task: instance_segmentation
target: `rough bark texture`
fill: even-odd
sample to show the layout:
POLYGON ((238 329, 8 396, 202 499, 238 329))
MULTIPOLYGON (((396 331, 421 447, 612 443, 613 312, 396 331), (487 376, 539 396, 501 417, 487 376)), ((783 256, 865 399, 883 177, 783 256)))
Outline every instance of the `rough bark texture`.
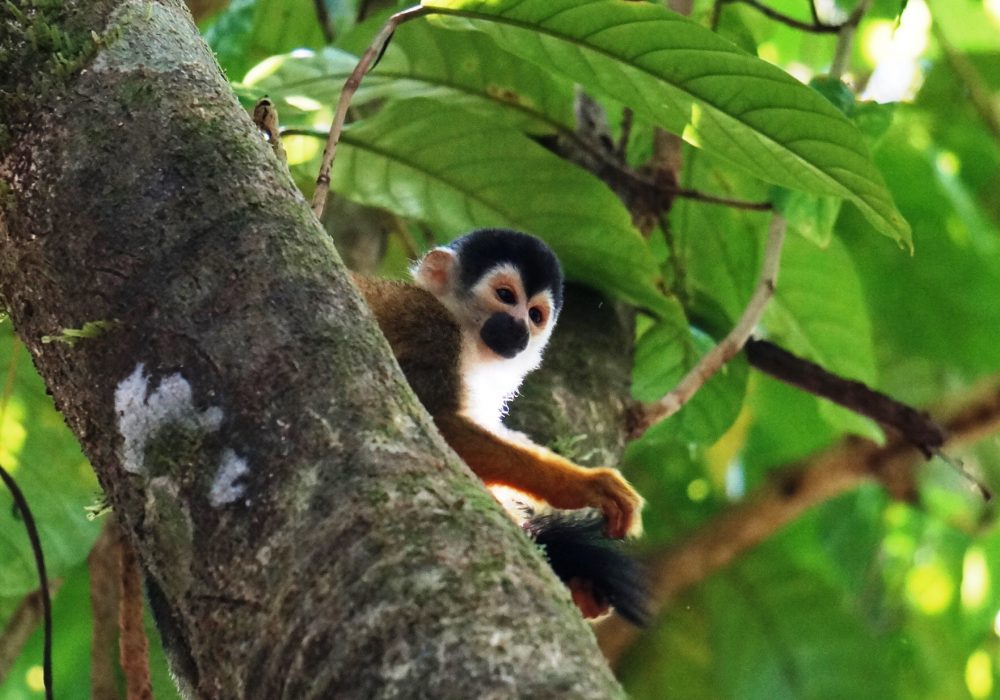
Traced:
POLYGON ((179 0, 68 2, 3 15, 0 35, 0 246, 0 296, 65 417, 90 458, 124 528, 140 554, 175 669, 192 693, 204 697, 547 697, 598 698, 621 694, 587 628, 537 553, 445 446, 403 382, 382 338, 350 285, 321 227, 236 102, 179 0), (75 345, 40 342, 69 328, 95 330, 75 345))

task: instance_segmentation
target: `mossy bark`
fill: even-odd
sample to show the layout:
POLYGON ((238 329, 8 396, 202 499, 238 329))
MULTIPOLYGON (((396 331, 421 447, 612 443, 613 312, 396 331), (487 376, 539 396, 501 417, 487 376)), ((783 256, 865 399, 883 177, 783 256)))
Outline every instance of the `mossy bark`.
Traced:
POLYGON ((587 627, 534 548, 497 507, 468 470, 447 450, 408 389, 369 314, 350 285, 335 252, 281 165, 254 132, 179 0, 69 1, 4 17, 0 26, 0 93, 6 125, 0 140, 0 176, 5 194, 0 212, 0 298, 99 477, 126 533, 140 554, 175 670, 191 693, 203 697, 503 697, 599 698, 620 695, 587 627), (72 346, 40 340, 95 321, 116 322, 72 346), (50 44, 31 39, 40 27, 63 32, 50 44))

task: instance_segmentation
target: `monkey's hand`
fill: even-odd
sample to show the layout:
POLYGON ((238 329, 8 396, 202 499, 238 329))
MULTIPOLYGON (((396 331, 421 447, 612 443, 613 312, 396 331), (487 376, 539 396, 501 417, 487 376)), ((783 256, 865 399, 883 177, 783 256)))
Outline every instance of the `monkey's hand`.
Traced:
POLYGON ((642 532, 641 509, 644 503, 642 498, 621 475, 615 468, 597 468, 585 470, 587 479, 581 484, 584 490, 583 499, 589 505, 599 508, 605 517, 607 537, 622 538, 626 536, 639 536, 642 532))
POLYGON ((570 509, 593 507, 600 509, 605 518, 607 536, 615 538, 641 534, 640 510, 644 501, 616 470, 608 468, 589 469, 581 467, 546 449, 528 442, 512 441, 485 429, 459 413, 435 417, 436 424, 446 441, 487 485, 504 485, 545 501, 555 508, 570 509))

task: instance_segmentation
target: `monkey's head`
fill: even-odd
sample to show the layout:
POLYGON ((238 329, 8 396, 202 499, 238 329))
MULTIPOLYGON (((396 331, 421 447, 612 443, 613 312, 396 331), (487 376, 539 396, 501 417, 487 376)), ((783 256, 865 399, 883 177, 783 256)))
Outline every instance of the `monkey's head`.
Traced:
POLYGON ((437 248, 426 254, 412 270, 417 284, 433 294, 454 315, 467 339, 475 339, 479 361, 531 359, 524 373, 536 367, 549 338, 563 302, 563 274, 557 258, 545 243, 529 235, 505 229, 481 229, 462 236, 447 246, 437 248))

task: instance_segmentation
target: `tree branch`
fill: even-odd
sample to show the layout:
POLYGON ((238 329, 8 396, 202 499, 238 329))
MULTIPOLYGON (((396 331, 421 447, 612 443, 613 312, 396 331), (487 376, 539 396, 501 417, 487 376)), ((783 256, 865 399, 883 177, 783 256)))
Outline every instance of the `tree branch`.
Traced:
POLYGON ((20 20, 0 23, 0 107, 10 128, 0 146, 0 178, 11 187, 0 211, 0 300, 96 472, 127 538, 139 554, 172 669, 190 694, 208 697, 462 696, 607 698, 622 695, 585 624, 537 550, 444 444, 407 386, 369 312, 356 294, 317 219, 237 102, 179 1, 68 0, 35 7, 20 20), (30 40, 30 23, 39 19, 67 34, 81 54, 55 60, 30 40), (41 337, 109 318, 119 323, 73 346, 41 343, 41 337))
MULTIPOLYGON (((741 502, 730 507, 706 523, 676 546, 655 557, 649 564, 655 611, 661 611, 685 591, 703 581, 812 508, 867 482, 878 481, 897 497, 912 496, 898 491, 897 484, 912 484, 912 470, 923 461, 920 453, 901 438, 894 438, 882 447, 853 437, 802 466, 778 471, 775 477, 741 502)), ((947 416, 942 421, 948 436, 945 446, 952 449, 1000 431, 1000 381, 999 377, 990 387, 946 410, 947 416)), ((610 619, 597 630, 602 649, 613 665, 638 638, 638 631, 619 620, 610 619)))
POLYGON ((659 401, 644 407, 634 432, 636 436, 641 435, 653 425, 677 412, 694 395, 696 391, 730 359, 741 350, 761 316, 774 291, 780 262, 780 256, 787 222, 776 212, 772 217, 760 276, 757 287, 739 320, 730 333, 702 358, 675 387, 659 401))
POLYGON ((872 4, 872 0, 860 0, 848 19, 839 27, 838 32, 837 44, 829 73, 831 77, 840 79, 847 68, 856 31, 862 19, 872 4))
POLYGON ((903 438, 929 458, 944 445, 946 437, 942 428, 925 414, 859 382, 845 379, 833 374, 816 364, 795 356, 789 352, 767 341, 750 338, 746 343, 745 352, 750 365, 786 383, 810 393, 827 399, 852 411, 898 431, 903 438))
POLYGON ((126 694, 129 700, 152 700, 152 692, 149 665, 149 647, 145 632, 143 616, 144 600, 142 590, 142 576, 135 551, 127 541, 118 539, 118 553, 120 557, 121 589, 119 612, 119 649, 121 664, 126 686, 126 694))

